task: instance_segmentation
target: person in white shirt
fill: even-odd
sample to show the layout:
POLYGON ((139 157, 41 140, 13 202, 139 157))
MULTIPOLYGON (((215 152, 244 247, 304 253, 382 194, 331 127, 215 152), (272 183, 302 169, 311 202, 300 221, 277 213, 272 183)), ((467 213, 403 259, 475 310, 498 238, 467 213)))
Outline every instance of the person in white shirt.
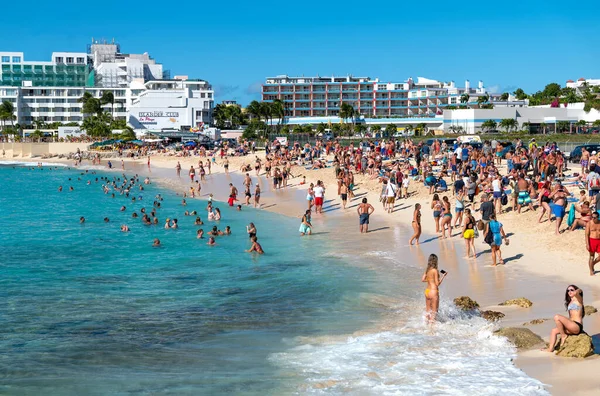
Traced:
POLYGON ((407 174, 405 174, 403 179, 402 181, 401 198, 407 199, 408 197, 408 189, 410 181, 410 180, 407 174))
POLYGON ((502 209, 501 199, 503 191, 501 175, 499 174, 498 174, 491 184, 492 184, 493 195, 495 211, 498 215, 499 214, 501 213, 502 209))
POLYGON ((313 190, 314 194, 315 209, 316 213, 322 213, 322 208, 324 200, 325 189, 322 182, 319 180, 313 190))
POLYGON ((393 184, 390 180, 387 184, 386 193, 386 202, 388 213, 392 213, 393 211, 395 201, 395 197, 397 192, 397 188, 394 183, 393 184))

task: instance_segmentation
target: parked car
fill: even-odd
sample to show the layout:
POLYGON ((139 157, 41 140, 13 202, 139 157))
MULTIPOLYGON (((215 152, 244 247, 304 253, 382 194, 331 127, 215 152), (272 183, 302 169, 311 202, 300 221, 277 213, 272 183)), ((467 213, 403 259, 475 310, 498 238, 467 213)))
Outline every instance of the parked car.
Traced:
POLYGON ((582 152, 582 148, 584 148, 590 153, 594 151, 599 152, 600 152, 600 144, 590 144, 588 145, 583 145, 577 146, 569 153, 564 153, 568 160, 575 163, 579 163, 581 159, 582 152))

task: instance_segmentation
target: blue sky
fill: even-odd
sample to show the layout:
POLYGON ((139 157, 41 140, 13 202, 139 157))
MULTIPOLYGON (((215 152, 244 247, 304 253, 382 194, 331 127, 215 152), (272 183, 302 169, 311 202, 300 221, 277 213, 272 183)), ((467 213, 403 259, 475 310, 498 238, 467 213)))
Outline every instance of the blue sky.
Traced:
POLYGON ((385 1, 358 2, 354 1, 255 2, 181 1, 174 3, 150 0, 130 5, 121 1, 82 2, 68 1, 59 2, 4 2, 0 16, 0 51, 24 51, 26 60, 49 60, 52 51, 84 51, 93 38, 116 39, 124 52, 148 52, 175 75, 182 74, 210 81, 215 89, 217 101, 234 99, 245 105, 251 100, 259 98, 260 85, 266 77, 280 74, 297 75, 329 75, 333 74, 377 77, 383 81, 403 81, 409 77, 421 76, 446 81, 453 80, 461 87, 468 78, 472 86, 481 80, 494 91, 513 90, 520 86, 528 92, 542 89, 549 81, 564 84, 567 79, 600 78, 599 23, 600 2, 583 0, 577 2, 528 0, 488 2, 465 0, 458 2, 441 1, 417 2, 385 1))

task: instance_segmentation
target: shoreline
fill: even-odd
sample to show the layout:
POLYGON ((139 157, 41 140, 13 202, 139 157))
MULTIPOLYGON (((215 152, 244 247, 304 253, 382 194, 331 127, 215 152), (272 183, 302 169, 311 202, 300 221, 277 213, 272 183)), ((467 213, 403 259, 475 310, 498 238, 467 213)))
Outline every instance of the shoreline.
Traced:
MULTIPOLYGON (((594 278, 587 274, 587 254, 581 254, 575 245, 570 251, 544 248, 545 242, 554 238, 564 244, 563 236, 543 236, 541 243, 529 247, 526 242, 532 237, 540 240, 539 229, 553 232, 550 224, 532 225, 537 213, 524 213, 518 216, 511 213, 500 215, 499 220, 505 225, 506 233, 514 233, 510 246, 501 248, 507 265, 492 268, 490 255, 486 253, 473 260, 463 259, 464 245, 457 235, 448 240, 438 240, 429 208, 430 196, 424 195, 417 185, 417 193, 406 200, 397 201, 393 214, 384 213, 378 202, 378 186, 357 176, 357 195, 364 193, 376 210, 372 218, 373 234, 358 235, 358 221, 354 221, 356 228, 348 231, 350 241, 372 240, 372 235, 398 237, 396 228, 407 230, 406 245, 412 255, 423 259, 417 264, 423 268, 427 253, 439 253, 441 266, 449 269, 450 275, 442 286, 442 297, 450 300, 461 295, 467 295, 478 301, 483 309, 499 310, 507 315, 498 323, 503 327, 521 327, 524 322, 539 318, 550 318, 561 311, 562 292, 568 283, 575 283, 586 291, 585 304, 598 306, 600 298, 595 288, 594 278), (410 225, 413 207, 418 201, 423 205, 422 240, 420 247, 408 247, 408 238, 412 232, 410 225), (528 309, 497 306, 500 301, 525 296, 534 302, 533 307, 528 309)), ((567 393, 585 395, 598 388, 593 374, 600 366, 598 355, 582 360, 555 357, 533 350, 518 353, 515 364, 527 374, 542 381, 553 395, 567 393), (565 368, 570 369, 568 379, 563 375, 565 368), (578 382, 577 389, 572 390, 570 384, 578 382)), ((273 194, 270 188, 263 190, 263 209, 293 217, 302 213, 305 186, 294 185, 273 194)), ((334 227, 332 220, 348 224, 353 222, 349 216, 355 216, 355 202, 349 202, 349 207, 344 213, 339 206, 339 197, 329 190, 326 195, 330 210, 322 216, 314 214, 313 221, 317 227, 332 231, 334 227)), ((162 178, 157 173, 165 173, 166 179, 174 180, 172 187, 177 188, 174 166, 177 160, 181 161, 183 171, 190 162, 196 163, 199 158, 152 157, 151 177, 162 178), (153 167, 161 170, 152 175, 153 167), (171 170, 173 177, 166 175, 171 170)), ((217 182, 227 186, 228 182, 243 176, 233 163, 251 162, 253 155, 245 157, 231 157, 231 176, 223 178, 221 167, 216 168, 215 179, 225 180, 211 183, 211 189, 217 182)), ((333 168, 314 171, 303 170, 308 184, 322 178, 332 189, 333 168)), ((585 331, 592 336, 600 332, 600 313, 585 318, 585 331)), ((547 340, 552 325, 551 321, 527 327, 547 340)), ((146 171, 145 160, 124 159, 126 164, 136 164, 141 175, 146 171)), ((481 237, 475 242, 478 252, 489 250, 481 237)), ((14 162, 37 162, 38 159, 14 158, 14 162)), ((226 190, 220 191, 213 192, 216 200, 221 200, 221 193, 226 196, 226 190)), ((71 163, 73 161, 39 159, 43 162, 71 163)), ((190 186, 184 174, 181 179, 180 186, 190 186)), ((578 236, 584 251, 582 231, 573 233, 578 236)), ((383 273, 391 268, 371 266, 383 273)), ((412 182, 409 191, 414 191, 416 182, 412 182)), ((253 170, 250 177, 257 180, 253 170)), ((386 250, 392 256, 397 252, 386 250)))

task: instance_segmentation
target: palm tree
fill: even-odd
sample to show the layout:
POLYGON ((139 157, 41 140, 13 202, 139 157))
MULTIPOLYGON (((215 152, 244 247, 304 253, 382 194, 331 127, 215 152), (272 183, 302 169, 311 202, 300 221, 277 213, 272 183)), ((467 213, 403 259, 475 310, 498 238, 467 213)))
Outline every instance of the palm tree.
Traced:
POLYGON ((351 119, 353 128, 351 129, 354 129, 354 121, 355 111, 352 105, 351 105, 347 103, 342 103, 339 110, 339 117, 344 121, 348 120, 346 119, 351 119))
POLYGON ((321 123, 317 125, 316 130, 317 134, 324 134, 326 129, 326 125, 323 123, 321 123))
POLYGON ((9 101, 5 100, 0 105, 0 119, 1 119, 3 123, 3 128, 5 125, 6 120, 10 120, 12 125, 14 126, 14 123, 13 123, 16 118, 17 117, 13 114, 15 113, 15 108, 13 103, 9 101))
POLYGON ((280 126, 285 123, 285 107, 283 102, 279 99, 275 99, 271 104, 271 115, 276 117, 279 121, 278 122, 278 129, 280 129, 280 126))
POLYGON ((600 120, 595 120, 592 124, 593 127, 600 127, 600 120))
POLYGON ((38 118, 33 121, 36 129, 44 129, 46 128, 46 124, 45 123, 42 119, 38 118))
POLYGON ((382 128, 381 125, 374 125, 370 128, 373 135, 380 133, 382 128))
POLYGON ((109 91, 103 91, 100 101, 101 105, 111 104, 111 115, 115 116, 114 115, 114 108, 115 98, 113 92, 109 91))
POLYGON ((582 129, 587 126, 587 122, 584 120, 580 120, 575 123, 575 126, 577 126, 577 133, 583 133, 582 129))
POLYGON ((548 127, 547 123, 543 122, 539 124, 539 126, 542 130, 544 135, 545 135, 547 130, 547 125, 548 127))
POLYGON ((502 119, 499 125, 502 128, 508 133, 513 129, 515 129, 518 127, 518 123, 515 119, 511 118, 506 118, 508 119, 502 119))
POLYGON ((267 128, 265 131, 266 134, 268 128, 269 130, 272 126, 270 122, 271 119, 272 121, 272 108, 270 103, 266 102, 260 102, 259 107, 261 116, 264 117, 267 128))
POLYGON ((495 120, 490 119, 485 121, 484 121, 481 126, 481 127, 484 131, 488 131, 494 130, 496 129, 498 124, 497 123, 495 120))
POLYGON ((460 98, 460 103, 465 104, 469 103, 470 95, 466 93, 464 94, 462 94, 460 98))
POLYGON ((479 106, 480 106, 488 102, 489 102, 490 96, 489 98, 489 94, 485 94, 485 95, 480 96, 477 98, 477 102, 479 106))
POLYGON ((261 115, 262 115, 260 102, 259 102, 255 100, 250 102, 248 106, 246 108, 247 113, 250 114, 251 117, 261 119, 261 115))
POLYGON ((425 123, 420 123, 416 125, 415 130, 415 134, 424 136, 427 134, 428 130, 428 129, 425 123))
POLYGON ((559 132, 559 131, 564 132, 570 129, 570 122, 568 121, 558 121, 556 124, 556 131, 559 132))
POLYGON ((506 92, 501 94, 500 99, 502 101, 507 102, 509 98, 509 93, 506 92))
POLYGON ((531 122, 523 122, 522 124, 522 128, 525 130, 526 129, 529 134, 530 132, 531 122))
POLYGON ((527 95, 522 88, 517 88, 513 93, 513 94, 517 100, 523 100, 527 98, 527 95))

